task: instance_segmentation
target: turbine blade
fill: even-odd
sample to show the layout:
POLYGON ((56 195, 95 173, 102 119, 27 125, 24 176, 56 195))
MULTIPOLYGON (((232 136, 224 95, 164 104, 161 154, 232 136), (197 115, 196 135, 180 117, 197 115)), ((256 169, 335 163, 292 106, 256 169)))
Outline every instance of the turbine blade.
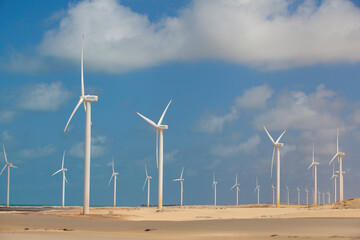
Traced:
POLYGON ((264 124, 263 127, 267 134, 273 144, 275 144, 274 140, 273 139, 267 130, 264 124))
POLYGON ((164 111, 157 125, 160 125, 162 122, 166 112, 169 106, 173 99, 171 99, 164 111))
POLYGON ((3 143, 3 150, 6 163, 8 163, 7 160, 7 158, 5 148, 3 143))
POLYGON ((157 125, 151 120, 137 112, 136 113, 146 121, 156 128, 157 128, 157 125))
POLYGON ((84 101, 83 97, 81 97, 78 103, 74 109, 65 127, 63 134, 65 134, 65 132, 73 116, 79 107, 82 102, 84 101))
POLYGON ((114 175, 114 158, 112 158, 112 169, 114 175))
POLYGON ((339 153, 339 129, 337 129, 337 153, 339 153))
POLYGON ((329 163, 329 166, 331 164, 333 160, 337 157, 337 153, 336 153, 329 163))
POLYGON ((314 153, 314 141, 313 144, 313 149, 312 162, 314 163, 315 162, 314 153))
POLYGON ((253 193, 255 194, 255 193, 257 189, 257 187, 255 188, 253 193))
POLYGON ((229 189, 232 190, 236 185, 236 184, 229 189))
POLYGON ((57 173, 61 172, 62 169, 59 170, 52 174, 52 176, 56 175, 57 173))
POLYGON ((272 157, 271 168, 271 172, 270 179, 272 179, 273 166, 275 151, 275 147, 274 145, 272 157))
POLYGON ((62 162, 62 170, 64 167, 64 162, 65 154, 65 150, 64 150, 62 162))
POLYGON ((68 182, 68 181, 65 175, 65 174, 64 172, 64 177, 67 184, 68 182))
POLYGON ((183 166, 181 174, 180 179, 182 179, 184 168, 183 166))
POLYGON ((1 172, 0 171, 0 176, 2 174, 5 169, 7 165, 5 163, 5 165, 1 172))
MULTIPOLYGON (((84 38, 84 34, 82 40, 81 55, 81 96, 84 97, 84 85, 83 70, 83 52, 84 38)), ((86 112, 86 108, 84 104, 84 106, 86 112)))
POLYGON ((313 164, 312 162, 308 168, 308 170, 314 165, 314 161, 313 164))
POLYGON ((285 133, 286 131, 285 129, 283 132, 279 137, 276 142, 277 143, 279 143, 280 140, 285 133))
POLYGON ((17 168, 19 167, 13 166, 15 165, 10 165, 10 167, 17 168))
POLYGON ((148 174, 146 164, 145 165, 146 178, 148 178, 148 174))
POLYGON ((148 182, 148 178, 146 178, 143 186, 143 192, 145 187, 147 180, 148 182))
POLYGON ((108 186, 109 186, 114 175, 113 173, 109 181, 108 186))
POLYGON ((174 179, 171 181, 180 181, 180 179, 174 179))
POLYGON ((159 133, 159 131, 156 127, 156 158, 157 170, 158 168, 158 153, 159 149, 158 149, 159 135, 158 137, 159 133))

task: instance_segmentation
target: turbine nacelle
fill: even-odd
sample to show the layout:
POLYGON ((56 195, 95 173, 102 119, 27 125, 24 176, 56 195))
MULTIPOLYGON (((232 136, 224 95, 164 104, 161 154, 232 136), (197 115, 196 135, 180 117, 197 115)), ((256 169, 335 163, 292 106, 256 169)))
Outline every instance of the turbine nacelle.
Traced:
POLYGON ((83 96, 80 96, 80 100, 82 97, 84 101, 86 101, 93 102, 98 101, 98 96, 96 95, 84 95, 86 96, 81 97, 83 96))
POLYGON ((159 130, 164 130, 168 129, 168 125, 158 125, 156 128, 159 130))

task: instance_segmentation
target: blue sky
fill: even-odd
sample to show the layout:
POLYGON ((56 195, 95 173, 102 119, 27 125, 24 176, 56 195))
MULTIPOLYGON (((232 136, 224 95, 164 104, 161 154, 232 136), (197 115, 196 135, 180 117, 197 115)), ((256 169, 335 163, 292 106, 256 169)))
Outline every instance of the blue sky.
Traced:
MULTIPOLYGON (((360 104, 358 95, 360 70, 360 11, 358 2, 346 0, 330 1, 288 1, 203 0, 181 1, 152 0, 96 1, 0 1, 0 92, 0 136, 6 147, 8 158, 18 168, 11 171, 11 204, 61 205, 61 176, 50 177, 61 165, 62 152, 66 150, 65 164, 67 168, 66 205, 82 205, 83 168, 84 112, 80 107, 64 136, 62 132, 80 94, 80 62, 81 36, 85 34, 84 49, 85 93, 99 95, 99 101, 92 104, 92 118, 91 201, 91 205, 112 205, 113 188, 107 186, 111 173, 110 161, 113 156, 118 176, 118 206, 138 206, 146 203, 146 193, 141 190, 145 179, 144 164, 147 164, 152 180, 151 204, 157 203, 157 176, 155 156, 155 130, 137 115, 136 110, 155 121, 159 119, 167 103, 174 98, 163 121, 170 126, 164 136, 164 204, 179 203, 180 185, 171 181, 179 176, 184 165, 184 204, 213 204, 212 175, 216 171, 218 186, 218 204, 234 204, 236 193, 229 191, 238 172, 240 185, 239 203, 256 203, 254 192, 256 175, 261 186, 260 202, 272 201, 270 173, 272 146, 261 126, 265 124, 275 139, 286 128, 281 158, 282 201, 285 201, 285 184, 291 188, 291 201, 296 202, 296 187, 312 189, 311 171, 306 170, 311 161, 312 141, 315 140, 316 160, 320 162, 319 173, 319 190, 323 192, 332 191, 332 167, 327 164, 336 151, 336 129, 340 127, 340 149, 345 152, 344 165, 345 198, 359 197, 359 183, 360 104)), ((0 205, 6 202, 6 173, 0 176, 0 205)), ((5 164, 1 154, 0 163, 5 164)))

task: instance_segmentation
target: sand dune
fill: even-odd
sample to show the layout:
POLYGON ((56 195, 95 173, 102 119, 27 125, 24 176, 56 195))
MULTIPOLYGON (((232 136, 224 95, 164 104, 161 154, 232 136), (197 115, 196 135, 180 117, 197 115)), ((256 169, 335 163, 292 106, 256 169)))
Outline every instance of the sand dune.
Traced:
POLYGON ((292 238, 305 239, 326 239, 330 238, 353 239, 360 238, 360 198, 339 203, 316 207, 285 206, 278 209, 268 205, 216 206, 201 206, 165 207, 163 211, 159 211, 155 208, 132 208, 128 207, 110 208, 91 208, 91 214, 86 216, 81 215, 81 207, 67 207, 63 209, 59 207, 13 207, 9 209, 0 206, 0 239, 65 239, 125 239, 287 239, 292 238))

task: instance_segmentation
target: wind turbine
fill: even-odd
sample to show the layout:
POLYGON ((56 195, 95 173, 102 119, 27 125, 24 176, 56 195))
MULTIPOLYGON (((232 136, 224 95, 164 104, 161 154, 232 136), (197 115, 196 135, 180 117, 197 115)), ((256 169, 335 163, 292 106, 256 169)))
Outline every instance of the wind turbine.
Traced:
POLYGON ((2 174, 6 167, 8 168, 7 183, 7 205, 5 206, 9 207, 9 199, 10 183, 10 170, 11 166, 13 168, 18 168, 11 163, 7 161, 7 158, 5 148, 3 143, 3 147, 5 162, 6 162, 5 165, 0 173, 0 175, 2 174))
POLYGON ((331 201, 330 192, 327 192, 328 199, 328 203, 329 205, 331 201))
POLYGON ((318 203, 321 204, 321 193, 322 192, 318 191, 318 199, 319 197, 318 203))
POLYGON ((182 178, 184 169, 184 168, 183 166, 180 177, 179 179, 175 179, 172 181, 179 181, 181 185, 181 195, 180 206, 183 206, 183 183, 184 179, 182 178))
POLYGON ((325 205, 326 204, 325 201, 325 192, 322 193, 323 199, 323 204, 325 205))
POLYGON ((289 190, 288 186, 285 186, 287 193, 287 205, 289 205, 289 190))
POLYGON ((263 127, 271 141, 274 147, 273 150, 272 160, 271 167, 271 177, 272 179, 272 174, 273 164, 274 160, 275 150, 277 150, 277 164, 276 162, 277 168, 276 189, 276 197, 277 207, 281 206, 280 205, 280 147, 283 147, 284 145, 284 144, 279 142, 283 135, 285 134, 286 130, 280 135, 276 142, 273 139, 267 130, 264 124, 263 127))
POLYGON ((147 197, 147 207, 149 207, 150 197, 150 181, 152 178, 152 177, 148 175, 147 168, 145 164, 145 169, 146 177, 143 187, 143 192, 146 184, 146 182, 148 182, 148 186, 147 197))
POLYGON ((339 152, 339 129, 337 129, 337 152, 334 156, 329 163, 329 165, 331 164, 333 160, 337 157, 338 158, 339 166, 339 201, 343 201, 343 176, 344 172, 342 170, 342 157, 346 155, 345 154, 344 152, 339 152))
POLYGON ((308 192, 307 186, 305 190, 306 194, 306 205, 310 205, 308 203, 308 196, 309 190, 308 192))
POLYGON ((216 185, 219 183, 215 181, 215 172, 213 175, 213 182, 212 186, 214 189, 214 204, 216 207, 216 185))
POLYGON ((82 39, 81 56, 81 93, 79 101, 76 106, 71 115, 66 125, 63 133, 65 134, 67 128, 73 116, 81 104, 84 104, 84 108, 86 113, 85 126, 85 141, 84 162, 84 182, 83 205, 83 214, 89 214, 90 194, 90 170, 91 148, 91 102, 95 102, 98 101, 98 96, 94 95, 85 95, 84 90, 83 66, 83 51, 84 35, 82 39))
POLYGON ((255 193, 257 189, 257 204, 259 204, 259 197, 260 185, 258 183, 258 178, 256 178, 256 186, 254 190, 254 194, 255 193))
POLYGON ((300 189, 301 188, 297 187, 298 197, 298 205, 300 205, 300 189))
POLYGON ((156 128, 156 158, 158 170, 158 176, 159 174, 158 181, 158 208, 161 209, 163 204, 163 152, 163 130, 168 129, 168 125, 161 125, 162 121, 169 106, 172 101, 172 99, 171 99, 164 111, 158 123, 156 125, 153 121, 149 119, 137 112, 136 113, 146 121, 156 128))
POLYGON ((334 180, 334 202, 338 201, 337 200, 337 179, 338 175, 335 174, 334 164, 333 167, 333 174, 331 178, 331 180, 334 180))
POLYGON ((239 184, 237 180, 237 172, 236 175, 235 184, 229 189, 231 190, 236 187, 236 205, 238 205, 238 192, 240 191, 239 186, 239 184))
POLYGON ((275 187, 272 185, 271 185, 273 197, 273 206, 275 203, 275 191, 276 187, 275 187))
POLYGON ((312 162, 308 169, 308 171, 311 167, 315 167, 313 169, 314 185, 314 190, 315 194, 313 195, 314 199, 313 202, 314 200, 314 206, 318 205, 317 204, 317 193, 316 195, 317 191, 317 166, 320 164, 317 162, 315 162, 314 153, 314 144, 313 142, 313 147, 312 162))
POLYGON ((61 172, 63 173, 62 188, 62 207, 66 206, 65 205, 65 180, 67 184, 68 182, 66 178, 65 173, 67 170, 68 169, 64 168, 64 162, 65 154, 65 150, 64 150, 62 162, 62 166, 61 169, 52 174, 52 176, 56 175, 57 173, 61 172))
POLYGON ((109 186, 113 177, 114 177, 114 205, 113 205, 115 209, 116 205, 116 182, 118 173, 114 171, 114 161, 112 158, 112 174, 110 179, 108 185, 109 186))

